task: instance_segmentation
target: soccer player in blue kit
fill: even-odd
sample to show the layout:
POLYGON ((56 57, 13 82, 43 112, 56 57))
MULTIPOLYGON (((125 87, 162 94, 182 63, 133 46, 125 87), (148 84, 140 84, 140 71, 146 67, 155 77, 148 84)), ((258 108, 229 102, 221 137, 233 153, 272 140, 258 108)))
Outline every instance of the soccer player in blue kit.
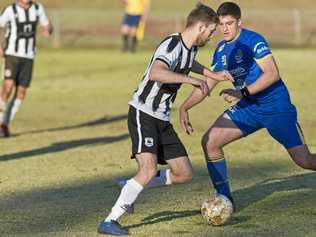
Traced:
MULTIPOLYGON (((232 142, 255 132, 262 128, 266 128, 270 135, 277 141, 284 146, 295 163, 305 169, 316 170, 316 154, 312 154, 304 142, 303 135, 297 120, 297 114, 295 106, 291 102, 290 97, 287 89, 279 74, 278 68, 267 42, 260 34, 241 27, 241 11, 238 5, 232 2, 225 2, 220 5, 217 11, 220 21, 219 26, 223 39, 217 46, 213 58, 213 71, 228 70, 234 78, 234 89, 224 89, 220 93, 228 103, 238 102, 220 115, 204 135, 202 139, 202 144, 211 181, 217 193, 225 195, 233 202, 228 179, 226 162, 224 156, 223 147, 232 142)), ((188 110, 200 102, 205 98, 200 89, 196 88, 180 108, 180 122, 183 129, 190 134, 193 130, 189 120, 188 110)), ((217 82, 209 80, 208 84, 210 89, 214 88, 217 82)))

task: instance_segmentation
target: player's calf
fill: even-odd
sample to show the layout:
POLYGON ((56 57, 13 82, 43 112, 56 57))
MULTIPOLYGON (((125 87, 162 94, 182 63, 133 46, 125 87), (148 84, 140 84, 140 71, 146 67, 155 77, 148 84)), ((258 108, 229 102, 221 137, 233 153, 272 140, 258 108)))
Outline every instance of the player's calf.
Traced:
POLYGON ((190 182, 193 178, 193 173, 192 169, 188 170, 185 170, 180 173, 177 173, 171 172, 170 176, 171 178, 171 184, 180 184, 190 182))
POLYGON ((311 153, 306 145, 301 145, 293 148, 291 148, 287 150, 289 154, 295 163, 302 168, 316 171, 316 154, 313 154, 311 153))

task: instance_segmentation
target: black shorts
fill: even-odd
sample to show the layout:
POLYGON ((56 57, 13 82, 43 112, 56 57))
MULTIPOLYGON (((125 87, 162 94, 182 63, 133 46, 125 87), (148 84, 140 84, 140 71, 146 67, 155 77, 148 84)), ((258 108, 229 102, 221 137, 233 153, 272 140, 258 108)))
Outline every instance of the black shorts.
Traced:
POLYGON ((130 135, 132 142, 132 158, 135 158, 136 154, 147 152, 152 153, 157 155, 159 165, 160 164, 167 164, 166 161, 169 160, 184 156, 188 156, 187 152, 185 148, 174 129, 170 122, 157 119, 141 111, 136 109, 131 105, 128 114, 128 127, 130 135))
POLYGON ((6 80, 14 80, 16 85, 18 86, 22 86, 26 88, 29 87, 31 82, 33 69, 33 59, 12 56, 7 54, 4 58, 4 72, 3 72, 5 81, 6 80))

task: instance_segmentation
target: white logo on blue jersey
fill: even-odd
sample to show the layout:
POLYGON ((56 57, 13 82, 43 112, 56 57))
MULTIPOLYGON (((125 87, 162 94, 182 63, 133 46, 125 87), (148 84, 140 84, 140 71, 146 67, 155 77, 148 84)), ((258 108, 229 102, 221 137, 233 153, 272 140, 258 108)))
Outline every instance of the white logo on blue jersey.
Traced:
POLYGON ((265 51, 269 51, 269 49, 265 42, 260 42, 256 44, 254 48, 254 52, 258 54, 260 54, 264 52, 265 51))
POLYGON ((237 63, 239 63, 243 62, 243 53, 241 49, 238 49, 235 55, 236 64, 237 63))

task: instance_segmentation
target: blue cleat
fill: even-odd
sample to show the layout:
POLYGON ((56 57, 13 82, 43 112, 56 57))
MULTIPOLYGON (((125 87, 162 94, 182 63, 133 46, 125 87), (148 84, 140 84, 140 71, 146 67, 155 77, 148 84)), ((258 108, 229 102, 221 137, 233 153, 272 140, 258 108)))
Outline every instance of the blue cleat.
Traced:
POLYGON ((112 220, 110 221, 104 221, 100 222, 97 230, 99 234, 105 234, 118 236, 122 236, 127 235, 129 234, 128 230, 122 227, 117 221, 112 220))

